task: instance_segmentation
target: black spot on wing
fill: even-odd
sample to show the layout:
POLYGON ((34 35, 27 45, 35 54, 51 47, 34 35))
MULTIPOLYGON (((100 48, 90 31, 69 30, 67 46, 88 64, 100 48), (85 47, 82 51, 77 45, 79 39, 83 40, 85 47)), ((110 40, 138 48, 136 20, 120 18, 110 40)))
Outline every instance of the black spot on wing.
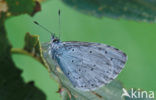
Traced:
POLYGON ((91 68, 91 71, 95 70, 93 69, 95 68, 91 68))

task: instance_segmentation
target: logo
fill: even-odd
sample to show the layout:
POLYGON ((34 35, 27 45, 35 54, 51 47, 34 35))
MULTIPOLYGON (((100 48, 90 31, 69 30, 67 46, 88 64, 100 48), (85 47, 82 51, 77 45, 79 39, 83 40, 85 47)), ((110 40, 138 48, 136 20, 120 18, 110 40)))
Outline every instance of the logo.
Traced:
POLYGON ((134 98, 154 98, 154 91, 142 91, 139 89, 135 89, 131 88, 128 92, 125 88, 121 89, 123 90, 123 92, 121 96, 121 98, 125 97, 134 98))

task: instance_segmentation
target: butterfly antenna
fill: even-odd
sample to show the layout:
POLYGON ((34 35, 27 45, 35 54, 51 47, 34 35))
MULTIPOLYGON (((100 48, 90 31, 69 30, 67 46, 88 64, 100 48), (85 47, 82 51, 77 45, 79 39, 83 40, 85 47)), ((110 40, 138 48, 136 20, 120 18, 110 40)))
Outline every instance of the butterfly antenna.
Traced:
POLYGON ((50 31, 46 28, 40 24, 36 21, 33 21, 34 23, 40 27, 48 32, 53 36, 54 36, 54 33, 50 31))
POLYGON ((61 10, 59 8, 58 12, 59 20, 59 38, 60 40, 61 30, 61 17, 60 19, 61 15, 60 17, 61 13, 61 10))

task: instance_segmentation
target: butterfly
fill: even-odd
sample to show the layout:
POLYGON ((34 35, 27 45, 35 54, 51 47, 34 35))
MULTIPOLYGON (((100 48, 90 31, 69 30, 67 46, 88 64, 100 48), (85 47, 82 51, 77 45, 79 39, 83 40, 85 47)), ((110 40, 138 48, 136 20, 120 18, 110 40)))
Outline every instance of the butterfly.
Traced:
MULTIPOLYGON (((108 45, 100 43, 81 42, 75 41, 63 42, 53 34, 52 35, 48 51, 48 55, 50 55, 52 60, 57 64, 54 65, 58 65, 63 73, 67 77, 74 87, 80 90, 85 91, 91 91, 99 88, 105 85, 110 83, 111 81, 115 79, 122 70, 127 60, 127 55, 118 49, 108 45)), ((38 25, 48 31, 48 30, 35 21, 34 23, 38 25)))
POLYGON ((64 74, 67 77, 74 87, 80 90, 85 91, 89 91, 97 89, 109 83, 116 78, 123 68, 126 62, 127 58, 126 54, 119 50, 111 46, 99 43, 81 42, 75 41, 63 42, 59 39, 53 36, 52 36, 48 51, 48 55, 50 55, 52 60, 59 66, 61 70, 64 74))

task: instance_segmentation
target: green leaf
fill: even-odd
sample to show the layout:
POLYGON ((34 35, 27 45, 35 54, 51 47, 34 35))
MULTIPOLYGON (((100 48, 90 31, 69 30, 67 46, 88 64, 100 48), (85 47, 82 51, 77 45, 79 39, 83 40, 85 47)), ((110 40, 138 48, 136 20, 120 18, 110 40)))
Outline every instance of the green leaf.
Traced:
MULTIPOLYGON (((28 51, 29 52, 35 52, 35 48, 38 42, 38 36, 31 35, 28 33, 26 33, 25 38, 25 44, 24 49, 28 51)), ((37 53, 38 53, 38 52, 37 51, 37 53)))
POLYGON ((7 3, 9 8, 8 11, 9 12, 13 15, 17 15, 27 13, 28 14, 32 14, 33 11, 35 6, 35 2, 32 0, 6 0, 7 3))
POLYGON ((38 61, 44 65, 44 60, 42 58, 42 53, 41 46, 39 40, 39 36, 37 35, 32 35, 28 33, 26 33, 25 38, 25 43, 24 48, 25 52, 29 53, 32 57, 36 58, 38 61))
POLYGON ((33 82, 25 83, 21 76, 22 71, 18 69, 17 68, 11 58, 11 54, 10 52, 11 46, 7 39, 5 29, 4 27, 0 27, 0 43, 1 47, 0 52, 0 85, 0 100, 45 100, 46 98, 43 92, 36 87, 34 86, 33 82))
POLYGON ((34 85, 34 82, 31 82, 25 83, 21 76, 22 71, 17 68, 14 63, 11 57, 11 52, 10 52, 12 47, 7 38, 5 27, 4 25, 5 21, 8 17, 9 16, 14 15, 18 15, 24 13, 32 14, 33 13, 33 9, 35 6, 35 2, 32 0, 3 0, 5 1, 0 1, 1 4, 0 9, 3 7, 5 7, 1 9, 5 9, 4 11, 0 10, 0 46, 1 46, 0 53, 0 92, 0 100, 45 100, 46 98, 45 94, 39 89, 34 85))
POLYGON ((22 54, 33 57, 34 58, 42 64, 48 69, 48 68, 44 62, 45 62, 42 56, 42 51, 41 46, 39 40, 39 36, 37 35, 31 35, 30 33, 26 33, 25 37, 25 41, 24 48, 20 49, 21 48, 13 48, 12 47, 11 52, 17 54, 22 54))
POLYGON ((113 18, 124 18, 134 20, 140 21, 144 21, 155 22, 156 20, 156 1, 154 0, 61 0, 68 5, 69 5, 75 9, 89 15, 93 15, 99 17, 105 16, 113 18))

